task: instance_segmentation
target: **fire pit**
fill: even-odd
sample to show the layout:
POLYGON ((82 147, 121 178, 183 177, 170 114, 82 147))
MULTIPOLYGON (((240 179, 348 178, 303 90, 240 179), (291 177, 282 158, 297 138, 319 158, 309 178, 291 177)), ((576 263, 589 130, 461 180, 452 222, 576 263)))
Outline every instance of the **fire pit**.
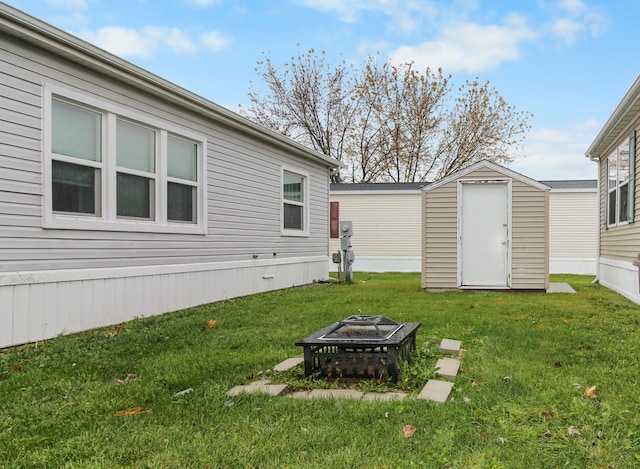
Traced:
POLYGON ((390 378, 394 382, 398 380, 398 367, 400 360, 409 361, 411 352, 416 346, 416 333, 421 323, 398 323, 382 315, 355 315, 333 324, 299 341, 294 345, 303 347, 304 357, 305 376, 310 376, 316 373, 328 377, 367 378, 390 378))

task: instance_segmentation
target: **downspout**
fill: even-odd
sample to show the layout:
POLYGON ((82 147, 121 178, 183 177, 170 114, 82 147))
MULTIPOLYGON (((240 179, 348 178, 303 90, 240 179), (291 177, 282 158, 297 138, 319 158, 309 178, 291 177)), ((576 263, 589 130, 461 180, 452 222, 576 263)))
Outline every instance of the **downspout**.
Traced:
POLYGON ((600 278, 600 257, 601 235, 601 206, 602 208, 601 199, 601 188, 600 165, 600 159, 590 154, 586 156, 593 162, 597 163, 598 166, 597 171, 597 227, 596 260, 596 276, 593 283, 598 283, 600 278))

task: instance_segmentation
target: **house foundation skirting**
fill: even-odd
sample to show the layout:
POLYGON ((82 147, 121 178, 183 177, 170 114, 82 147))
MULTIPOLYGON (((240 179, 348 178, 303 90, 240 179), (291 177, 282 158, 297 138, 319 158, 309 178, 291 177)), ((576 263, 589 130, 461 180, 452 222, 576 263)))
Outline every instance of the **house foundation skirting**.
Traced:
POLYGON ((617 292, 626 297, 635 303, 640 304, 639 281, 639 275, 638 268, 630 262, 601 258, 599 266, 600 270, 598 278, 600 284, 617 292))
POLYGON ((121 323, 135 318, 152 316, 225 299, 311 283, 328 277, 326 255, 313 257, 195 264, 112 268, 0 273, 0 348, 47 339, 56 336, 121 323))
MULTIPOLYGON (((355 260, 353 266, 353 270, 357 272, 421 272, 421 256, 359 256, 355 250, 355 260)), ((553 257, 549 259, 549 269, 552 274, 558 273, 589 275, 596 275, 596 270, 597 262, 596 258, 569 258, 553 257)), ((329 268, 331 272, 337 272, 337 264, 331 263, 329 268)))

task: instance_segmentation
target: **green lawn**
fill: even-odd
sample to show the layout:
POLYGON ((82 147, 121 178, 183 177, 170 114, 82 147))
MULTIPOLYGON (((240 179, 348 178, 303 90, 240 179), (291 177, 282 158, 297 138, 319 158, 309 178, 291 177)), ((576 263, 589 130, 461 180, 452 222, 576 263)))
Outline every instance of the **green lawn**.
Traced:
POLYGON ((585 276, 552 276, 552 281, 566 281, 578 291, 577 295, 560 294, 481 292, 423 293, 418 274, 357 274, 353 285, 323 284, 234 299, 153 318, 139 319, 125 324, 0 351, 0 467, 139 467, 168 468, 247 467, 282 468, 523 467, 620 468, 640 465, 640 375, 638 368, 640 308, 585 276), (333 322, 360 311, 366 314, 382 314, 398 321, 420 322, 418 350, 428 350, 414 366, 433 366, 438 357, 437 346, 442 338, 460 339, 466 349, 452 395, 453 401, 441 406, 414 398, 423 383, 419 374, 401 385, 411 395, 403 401, 378 403, 343 400, 303 400, 252 394, 229 398, 226 393, 233 385, 246 384, 284 359, 302 354, 293 342, 333 322), (409 439, 403 436, 404 425, 414 425, 418 429, 409 439), (585 389, 596 385, 596 399, 585 397, 585 389), (189 388, 194 390, 179 397, 175 394, 189 388), (217 327, 208 327, 209 320, 217 320, 217 327))

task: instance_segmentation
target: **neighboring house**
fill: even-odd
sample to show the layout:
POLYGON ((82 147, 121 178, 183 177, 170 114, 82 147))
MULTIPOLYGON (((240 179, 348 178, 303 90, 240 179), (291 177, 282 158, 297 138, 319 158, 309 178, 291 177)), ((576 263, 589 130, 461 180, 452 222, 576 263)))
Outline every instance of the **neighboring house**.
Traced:
POLYGON ((636 136, 640 126, 640 75, 617 106, 586 152, 586 156, 598 163, 599 185, 599 235, 597 280, 602 284, 618 292, 635 302, 640 304, 640 299, 637 262, 640 251, 640 226, 637 222, 639 205, 638 200, 639 193, 637 179, 636 136))
POLYGON ((544 290, 549 288, 548 240, 549 228, 549 187, 515 172, 486 160, 485 159, 425 187, 422 208, 423 227, 422 234, 422 288, 433 290, 459 288, 486 289, 544 290))
POLYGON ((61 334, 114 324, 137 317, 155 315, 231 297, 308 283, 328 277, 329 231, 329 177, 337 162, 283 137, 98 48, 0 2, 0 347, 45 339, 61 334))
MULTIPOLYGON (((340 219, 353 221, 354 231, 352 242, 355 254, 354 271, 378 271, 421 272, 421 239, 422 235, 421 208, 422 187, 426 187, 428 183, 389 183, 335 184, 331 185, 331 201, 339 203, 340 219)), ((596 274, 597 233, 597 180, 538 181, 550 187, 549 200, 549 273, 596 274)), ((331 239, 331 252, 340 250, 339 240, 331 239)))

